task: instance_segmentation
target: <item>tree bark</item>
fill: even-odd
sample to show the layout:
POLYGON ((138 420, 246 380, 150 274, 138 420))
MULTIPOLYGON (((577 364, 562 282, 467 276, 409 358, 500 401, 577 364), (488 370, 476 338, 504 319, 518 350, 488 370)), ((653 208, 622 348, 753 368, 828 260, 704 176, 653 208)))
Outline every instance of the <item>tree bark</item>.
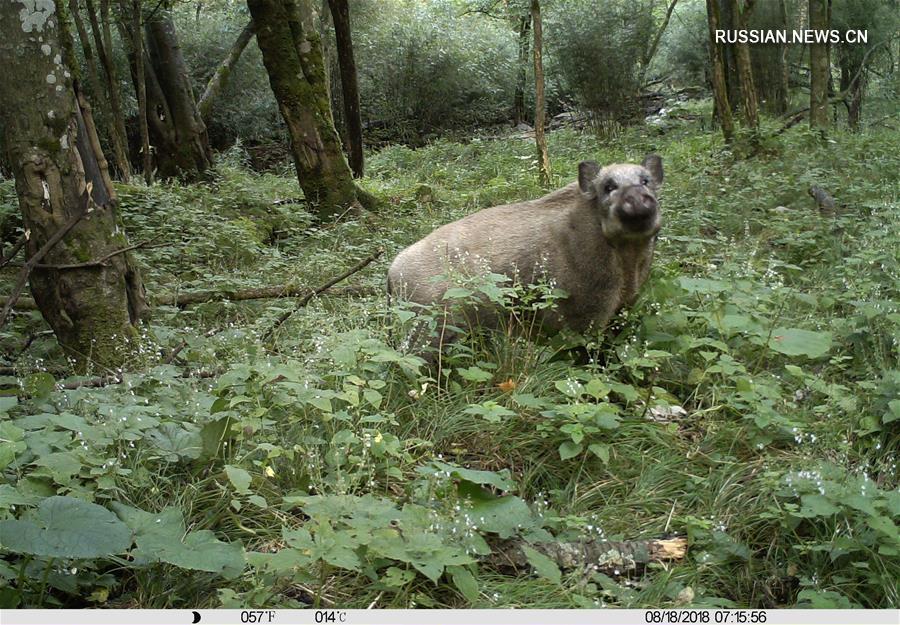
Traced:
MULTIPOLYGON (((75 224, 60 241, 48 248, 43 262, 54 265, 76 264, 95 255, 128 245, 117 215, 117 201, 86 99, 78 93, 64 62, 61 38, 60 7, 30 9, 13 2, 0 3, 0 62, 5 70, 0 75, 0 116, 3 120, 3 142, 15 176, 17 193, 26 229, 31 233, 26 245, 27 256, 34 256, 51 241, 64 225, 75 224)), ((87 370, 92 362, 113 369, 130 363, 139 351, 136 323, 146 309, 140 274, 129 254, 120 254, 105 265, 83 269, 61 270, 34 267, 29 276, 32 293, 39 309, 63 348, 74 358, 79 369, 87 370)))
POLYGON ((141 5, 140 0, 119 0, 121 12, 121 21, 117 22, 122 40, 126 48, 137 101, 138 125, 141 142, 141 160, 144 180, 147 185, 153 184, 153 165, 150 147, 147 101, 145 63, 141 61, 144 56, 144 45, 141 24, 141 5), (128 20, 130 15, 130 25, 128 20))
MULTIPOLYGON (((749 44, 738 41, 734 46, 742 103, 741 109, 743 119, 746 125, 754 131, 758 130, 758 100, 753 78, 749 44)), ((731 8, 733 17, 738 29, 746 31, 749 27, 749 16, 755 0, 745 0, 742 8, 739 0, 731 0, 731 8)))
POLYGON ((156 163, 159 176, 163 178, 179 178, 187 180, 202 178, 213 162, 207 132, 193 95, 187 68, 178 39, 171 11, 163 6, 146 20, 145 33, 150 68, 146 70, 147 80, 148 123, 153 145, 156 149, 156 163))
POLYGON ((74 22, 88 71, 88 78, 91 89, 93 92, 94 103, 100 101, 103 96, 103 90, 100 82, 99 75, 92 48, 84 22, 81 16, 77 0, 69 0, 68 4, 69 12, 74 22))
POLYGON ((535 136, 541 184, 546 187, 550 184, 551 168, 545 134, 545 88, 542 57, 542 24, 541 9, 539 0, 531 0, 531 13, 534 37, 533 49, 535 82, 535 136))
POLYGON ((113 47, 110 29, 109 0, 100 0, 100 17, 99 21, 93 0, 86 0, 86 7, 98 57, 103 70, 103 74, 112 122, 110 126, 110 132, 116 164, 120 178, 127 183, 131 175, 131 168, 128 153, 124 116, 121 103, 115 66, 112 60, 113 47))
POLYGON ((320 38, 315 26, 309 0, 246 0, 257 28, 257 40, 272 89, 290 136, 292 153, 300 186, 307 201, 320 218, 330 218, 360 207, 360 200, 365 198, 357 188, 342 150, 341 143, 335 128, 328 93, 320 38))
POLYGON ((529 51, 529 45, 531 25, 531 16, 530 13, 520 18, 519 26, 518 49, 517 78, 514 97, 513 112, 513 116, 514 126, 527 121, 527 114, 525 104, 525 92, 527 84, 527 70, 529 51))
MULTIPOLYGON (((246 47, 255 34, 255 23, 251 20, 242 31, 232 46, 228 54, 216 70, 207 85, 197 105, 199 112, 204 124, 208 125, 212 109, 216 99, 227 85, 231 74, 246 47)), ((200 6, 198 2, 198 11, 200 6)))
MULTIPOLYGON (((810 51, 810 127, 824 132, 828 129, 829 123, 828 106, 828 90, 830 70, 828 55, 828 46, 823 43, 811 43, 810 51)), ((829 28, 827 16, 826 0, 809 0, 809 28, 813 30, 825 30, 829 28)))
POLYGON ((711 80, 715 101, 716 111, 725 141, 729 143, 733 140, 734 132, 734 126, 731 107, 728 96, 728 89, 725 77, 725 67, 722 46, 716 42, 715 35, 716 30, 720 29, 720 20, 718 0, 706 0, 708 22, 711 71, 711 80))
POLYGON ((841 93, 845 94, 848 117, 848 124, 851 129, 858 132, 861 110, 863 83, 864 78, 862 65, 853 62, 852 51, 845 51, 841 59, 840 66, 841 72, 840 85, 841 93))
MULTIPOLYGON (((736 54, 733 46, 722 44, 723 71, 727 87, 728 102, 732 107, 732 112, 736 111, 741 100, 740 85, 736 54)), ((720 29, 729 30, 738 29, 734 14, 732 0, 716 0, 718 7, 718 21, 720 29)))
POLYGON ((364 161, 363 140, 357 72, 351 35, 351 27, 348 0, 328 0, 334 25, 340 77, 344 119, 347 135, 349 164, 354 176, 359 179, 364 173, 364 161))

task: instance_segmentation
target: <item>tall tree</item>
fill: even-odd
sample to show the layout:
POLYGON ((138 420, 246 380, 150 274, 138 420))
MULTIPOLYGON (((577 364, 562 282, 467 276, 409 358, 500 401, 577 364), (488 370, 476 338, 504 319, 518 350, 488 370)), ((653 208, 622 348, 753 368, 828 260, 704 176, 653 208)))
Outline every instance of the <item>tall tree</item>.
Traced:
MULTIPOLYGON (((741 108, 743 120, 748 127, 754 130, 758 129, 758 100, 754 83, 749 45, 745 42, 738 41, 734 45, 741 97, 741 108)), ((755 0, 745 0, 742 7, 740 0, 731 0, 733 17, 738 29, 746 32, 749 28, 749 18, 754 6, 755 0)))
POLYGON ((516 125, 526 121, 525 94, 527 83, 527 70, 530 43, 531 19, 531 13, 519 17, 518 42, 517 77, 514 95, 513 113, 514 123, 516 125))
MULTIPOLYGON (((255 34, 255 24, 251 19, 238 36, 225 58, 219 65, 210 79, 197 105, 203 122, 208 125, 214 103, 219 94, 224 90, 228 83, 231 74, 246 47, 255 34)), ((201 8, 198 3, 198 13, 201 8)))
POLYGON ((339 66, 344 119, 347 135, 349 164, 355 178, 362 177, 364 172, 364 159, 362 126, 357 72, 351 34, 351 26, 348 0, 327 0, 334 24, 337 52, 339 66))
POLYGON ((549 185, 550 181, 551 168, 545 134, 545 86, 542 55, 542 21, 540 0, 531 0, 531 14, 534 37, 533 47, 535 86, 535 135, 541 184, 545 186, 549 185))
POLYGON ((127 182, 131 175, 131 169, 127 147, 127 137, 124 118, 118 86, 118 80, 115 65, 113 61, 113 48, 110 25, 110 0, 100 0, 100 13, 99 20, 93 0, 86 0, 85 4, 97 53, 103 72, 104 81, 108 98, 111 119, 110 132, 116 164, 121 179, 127 182))
MULTIPOLYGON (((829 113, 828 90, 830 79, 830 67, 827 43, 811 43, 810 48, 810 128, 826 131, 829 125, 829 113)), ((829 28, 826 0, 809 0, 808 9, 809 29, 824 31, 829 28)))
POLYGON ((148 123, 155 152, 157 171, 162 178, 176 177, 191 180, 201 177, 212 164, 212 157, 205 125, 195 101, 186 64, 179 43, 171 10, 161 6, 145 18, 145 34, 148 64, 146 68, 147 84, 147 107, 148 123))
POLYGON ((119 0, 121 19, 116 23, 119 27, 121 37, 128 52, 130 67, 136 95, 138 116, 138 125, 141 142, 141 150, 142 172, 146 184, 151 184, 153 177, 152 157, 150 147, 147 98, 145 64, 138 61, 144 57, 144 44, 142 32, 141 0, 119 0))
POLYGON ((723 46, 716 41, 716 31, 720 29, 720 16, 718 0, 706 0, 709 37, 709 49, 711 69, 710 73, 715 103, 715 109, 726 142, 731 142, 734 134, 734 126, 725 75, 725 63, 723 53, 723 46))
POLYGON ((20 285, 27 276, 36 304, 64 348, 84 370, 93 362, 108 368, 123 366, 136 352, 138 335, 135 325, 146 307, 140 273, 126 251, 127 243, 117 216, 117 202, 89 108, 67 66, 61 31, 64 26, 63 5, 9 0, 0 4, 0 62, 5 70, 0 75, 0 116, 3 120, 3 141, 14 175, 23 221, 30 234, 25 247, 29 260, 20 276, 20 285), (104 263, 90 263, 93 258, 107 257, 104 263))
POLYGON ((257 44, 261 51, 271 87, 288 130, 298 180, 307 201, 322 218, 332 217, 352 208, 358 208, 369 199, 357 187, 341 148, 341 143, 335 128, 328 94, 321 42, 315 23, 310 0, 246 0, 257 28, 257 44))

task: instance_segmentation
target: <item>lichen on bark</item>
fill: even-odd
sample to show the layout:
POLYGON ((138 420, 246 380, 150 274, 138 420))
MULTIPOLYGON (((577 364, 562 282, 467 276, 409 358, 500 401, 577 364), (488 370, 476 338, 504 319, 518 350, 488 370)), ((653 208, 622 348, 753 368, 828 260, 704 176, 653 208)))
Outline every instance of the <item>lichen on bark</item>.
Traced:
MULTIPOLYGON (((13 170, 24 226, 31 232, 25 251, 31 257, 66 223, 78 215, 84 215, 71 231, 42 258, 41 265, 60 266, 85 262, 126 246, 128 241, 117 227, 117 202, 87 102, 79 97, 66 67, 55 54, 47 54, 43 47, 49 46, 52 53, 62 49, 57 13, 42 20, 40 40, 23 29, 18 3, 0 3, 0 64, 5 68, 0 77, 0 117, 4 118, 2 142, 13 170), (51 73, 58 79, 51 84, 44 78, 51 73)), ((38 308, 79 370, 121 368, 141 358, 137 319, 145 309, 143 288, 134 259, 128 254, 119 254, 102 265, 72 269, 37 267, 29 276, 30 287, 38 308)), ((28 18, 36 28, 35 18, 28 18)))

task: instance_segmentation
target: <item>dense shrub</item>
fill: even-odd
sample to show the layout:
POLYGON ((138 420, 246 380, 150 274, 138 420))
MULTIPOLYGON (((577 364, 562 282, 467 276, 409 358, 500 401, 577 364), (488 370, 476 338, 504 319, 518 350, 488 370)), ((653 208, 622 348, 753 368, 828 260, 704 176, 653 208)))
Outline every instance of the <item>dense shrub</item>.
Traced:
POLYGON ((581 0, 567 4, 565 11, 558 11, 548 16, 547 33, 548 44, 555 58, 554 69, 559 77, 563 99, 568 97, 591 113, 599 125, 628 121, 640 112, 638 94, 642 76, 641 57, 654 33, 654 21, 648 5, 618 0, 581 0))
POLYGON ((354 4, 357 11, 355 45, 359 74, 363 120, 372 135, 378 129, 385 138, 396 138, 406 142, 417 140, 430 133, 456 127, 470 127, 504 120, 509 117, 515 85, 517 48, 513 28, 501 20, 489 20, 477 15, 461 16, 458 6, 446 1, 423 3, 407 1, 390 2, 367 0, 354 4))

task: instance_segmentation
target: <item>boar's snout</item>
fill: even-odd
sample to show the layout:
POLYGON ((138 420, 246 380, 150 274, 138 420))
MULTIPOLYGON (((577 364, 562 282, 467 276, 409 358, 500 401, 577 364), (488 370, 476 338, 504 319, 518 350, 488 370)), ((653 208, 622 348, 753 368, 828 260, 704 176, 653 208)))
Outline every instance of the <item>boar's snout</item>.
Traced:
POLYGON ((643 185, 633 185, 621 190, 620 200, 617 204, 616 211, 618 218, 627 229, 636 232, 642 232, 658 228, 658 203, 656 197, 643 185))

